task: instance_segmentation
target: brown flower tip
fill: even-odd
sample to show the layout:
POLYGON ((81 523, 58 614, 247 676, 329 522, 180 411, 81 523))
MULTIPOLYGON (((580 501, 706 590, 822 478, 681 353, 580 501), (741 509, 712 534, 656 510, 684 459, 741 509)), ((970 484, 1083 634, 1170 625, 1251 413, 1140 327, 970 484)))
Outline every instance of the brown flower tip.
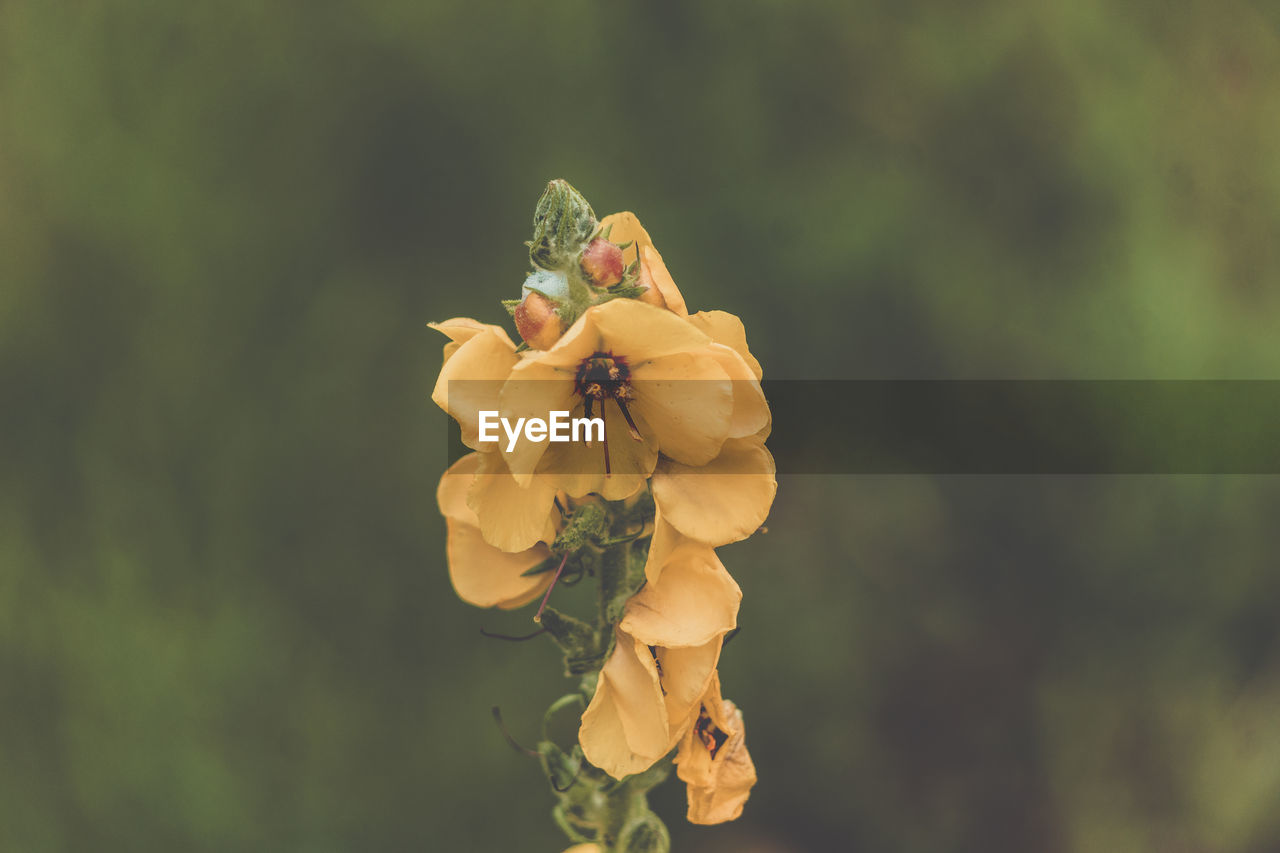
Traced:
POLYGON ((541 350, 547 350, 558 341, 563 331, 561 319, 555 309, 555 304, 539 293, 531 292, 515 310, 513 316, 519 334, 530 347, 541 350))
POLYGON ((596 287, 609 287, 622 281, 624 271, 623 252, 618 246, 603 238, 596 238, 584 250, 580 261, 583 272, 596 287))

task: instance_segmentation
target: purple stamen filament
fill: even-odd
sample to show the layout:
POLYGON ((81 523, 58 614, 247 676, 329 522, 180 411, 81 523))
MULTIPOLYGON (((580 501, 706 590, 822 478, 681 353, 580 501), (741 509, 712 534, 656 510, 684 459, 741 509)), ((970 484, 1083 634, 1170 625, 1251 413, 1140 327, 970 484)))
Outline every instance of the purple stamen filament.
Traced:
POLYGON ((566 551, 544 596, 538 610, 533 619, 534 623, 540 623, 542 615, 547 605, 552 590, 559 579, 565 567, 569 553, 566 551))

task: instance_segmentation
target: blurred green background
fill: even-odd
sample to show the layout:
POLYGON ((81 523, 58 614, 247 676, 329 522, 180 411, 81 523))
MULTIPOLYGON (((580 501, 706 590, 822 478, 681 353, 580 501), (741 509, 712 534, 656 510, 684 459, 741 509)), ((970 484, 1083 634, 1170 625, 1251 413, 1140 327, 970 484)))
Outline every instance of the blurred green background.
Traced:
MULTIPOLYGON (((9 0, 0 11, 0 850, 561 851, 538 768, 505 746, 488 714, 499 703, 516 738, 533 741, 540 712, 563 688, 551 643, 483 640, 478 628, 523 632, 529 615, 479 612, 454 597, 433 493, 445 460, 445 423, 428 398, 443 340, 424 323, 461 314, 503 323, 499 300, 518 294, 533 203, 549 177, 567 177, 604 213, 631 208, 646 222, 691 306, 737 312, 770 378, 1276 378, 1280 371, 1280 10, 1247 2, 645 2, 490 5, 454 0, 214 4, 9 0)), ((656 799, 680 851, 1270 851, 1280 849, 1280 483, 1270 477, 829 477, 783 478, 769 533, 723 551, 745 592, 739 635, 721 665, 726 693, 744 708, 760 781, 741 821, 713 829, 684 824, 682 786, 672 781, 656 799)))

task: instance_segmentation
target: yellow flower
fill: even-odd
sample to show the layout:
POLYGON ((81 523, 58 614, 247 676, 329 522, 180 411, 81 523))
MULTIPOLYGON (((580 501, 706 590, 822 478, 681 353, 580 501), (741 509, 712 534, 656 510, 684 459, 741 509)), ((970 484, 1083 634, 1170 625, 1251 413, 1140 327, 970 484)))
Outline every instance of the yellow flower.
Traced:
POLYGON ((736 626, 736 617, 742 593, 710 547, 684 539, 668 552, 658 581, 650 583, 628 601, 622 619, 615 630, 616 646, 599 675, 596 691, 582 718, 578 739, 589 762, 616 778, 642 772, 673 749, 693 720, 694 713, 713 676, 725 634, 736 626))
MULTIPOLYGON (((447 536, 446 550, 451 580, 459 597, 476 606, 512 609, 530 602, 543 592, 553 579, 550 571, 526 577, 523 573, 550 558, 551 553, 546 544, 555 538, 555 512, 550 507, 543 513, 535 536, 524 549, 504 551, 487 542, 481 533, 480 519, 468 503, 468 494, 479 484, 486 498, 481 504, 488 512, 506 505, 504 498, 519 487, 505 488, 499 484, 503 475, 480 473, 498 455, 473 453, 460 458, 442 476, 437 493, 439 507, 446 520, 447 536), (489 501, 488 495, 499 495, 489 501)), ((536 518, 535 512, 519 522, 530 526, 529 518, 536 518)))
POLYGON ((608 239, 614 244, 634 243, 623 252, 623 264, 628 265, 639 258, 640 262, 637 283, 647 289, 638 299, 661 308, 667 308, 679 315, 687 315, 688 311, 682 296, 660 255, 655 249, 651 237, 632 212, 620 212, 605 217, 600 223, 602 228, 611 228, 608 239))
POLYGON ((597 845, 593 843, 586 843, 582 844, 579 844, 565 850, 564 853, 601 853, 601 848, 597 845))
POLYGON ((572 417, 597 416, 606 420, 603 447, 590 447, 581 442, 555 443, 519 440, 507 457, 511 472, 523 486, 536 470, 555 476, 557 485, 576 498, 593 491, 610 500, 624 499, 639 490, 656 465, 658 452, 686 466, 705 465, 717 456, 727 439, 756 434, 768 421, 768 408, 756 382, 734 381, 751 370, 732 348, 715 343, 694 325, 668 311, 630 299, 616 299, 590 308, 554 346, 543 352, 525 352, 501 391, 502 415, 514 423, 519 417, 546 419, 551 411, 569 411, 572 417))
POLYGON ((463 442, 474 450, 493 450, 479 443, 479 411, 497 411, 501 386, 517 363, 516 347, 504 329, 467 318, 455 318, 428 326, 449 336, 450 342, 444 345, 444 362, 432 394, 432 400, 460 424, 463 442))
POLYGON ((683 735, 675 761, 678 777, 687 783, 688 805, 687 819, 694 824, 715 824, 736 819, 740 814, 757 777, 754 765, 746 748, 743 716, 733 703, 722 699, 718 675, 714 675, 699 706, 695 722, 683 735))

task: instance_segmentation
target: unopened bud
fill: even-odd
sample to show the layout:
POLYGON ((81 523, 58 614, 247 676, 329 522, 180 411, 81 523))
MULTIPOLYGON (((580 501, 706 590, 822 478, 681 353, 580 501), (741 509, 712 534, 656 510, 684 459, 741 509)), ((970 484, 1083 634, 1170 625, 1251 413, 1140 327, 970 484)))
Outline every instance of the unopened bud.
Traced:
POLYGON ((603 238, 596 238, 583 251, 580 263, 584 273, 596 287, 609 287, 622 281, 624 271, 623 252, 618 246, 603 238))
POLYGON ((542 350, 548 349, 558 341, 563 331, 561 319, 556 311, 555 304, 539 293, 531 292, 515 310, 513 316, 519 334, 530 347, 542 350))
POLYGON ((530 260, 536 267, 549 270, 567 269, 598 225, 594 212, 585 198, 566 181, 558 179, 550 182, 537 203, 533 221, 534 231, 530 246, 530 260))

